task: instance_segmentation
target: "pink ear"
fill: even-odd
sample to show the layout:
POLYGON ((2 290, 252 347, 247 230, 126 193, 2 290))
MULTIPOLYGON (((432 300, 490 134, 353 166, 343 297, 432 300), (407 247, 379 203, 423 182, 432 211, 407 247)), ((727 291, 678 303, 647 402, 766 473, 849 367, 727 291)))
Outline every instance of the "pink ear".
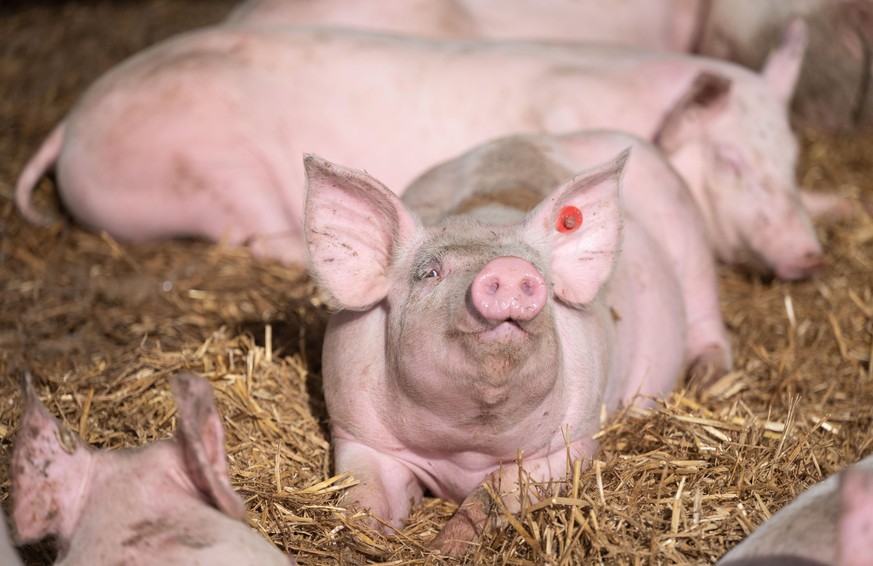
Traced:
POLYGON ((801 69, 808 41, 807 24, 799 17, 795 17, 789 24, 785 31, 782 42, 779 46, 771 52, 761 74, 765 82, 776 97, 787 104, 793 95, 794 91, 801 69))
POLYGON ((24 405, 20 426, 15 439, 11 468, 13 500, 13 516, 15 527, 21 542, 32 542, 51 534, 64 536, 63 526, 78 517, 82 482, 87 481, 86 470, 93 451, 65 426, 59 424, 43 405, 33 387, 30 374, 26 372, 22 389, 24 405))
POLYGON ((731 86, 730 78, 708 71, 704 71, 699 74, 683 96, 674 106, 663 120, 654 137, 654 143, 668 154, 673 153, 698 133, 701 120, 714 116, 723 111, 726 106, 731 86))
POLYGON ((190 373, 179 373, 172 376, 170 380, 177 407, 178 415, 176 438, 181 447, 186 468, 193 483, 209 502, 232 518, 242 520, 245 514, 245 508, 242 501, 232 488, 227 474, 223 427, 214 402, 211 384, 204 378, 190 373))
POLYGON ((364 310, 386 297, 390 285, 388 273, 396 247, 420 229, 420 225, 395 194, 368 174, 336 165, 310 153, 304 160, 307 182, 307 191, 304 228, 311 259, 311 268, 322 287, 345 309, 364 310))
POLYGON ((576 307, 591 302, 612 274, 620 249, 622 226, 622 216, 619 192, 620 178, 630 152, 628 148, 611 161, 583 172, 563 184, 531 213, 527 220, 526 229, 532 237, 549 243, 553 293, 563 301, 576 307))

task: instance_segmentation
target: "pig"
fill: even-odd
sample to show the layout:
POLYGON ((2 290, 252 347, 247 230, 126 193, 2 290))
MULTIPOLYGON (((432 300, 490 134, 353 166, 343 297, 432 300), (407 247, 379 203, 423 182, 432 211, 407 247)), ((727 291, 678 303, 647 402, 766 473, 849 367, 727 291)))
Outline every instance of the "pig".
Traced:
POLYGON ((787 565, 870 566, 873 562, 873 456, 868 456, 859 462, 811 487, 761 525, 743 541, 724 555, 718 563, 719 566, 748 566, 781 563, 787 565))
POLYGON ((5 514, 0 509, 0 563, 4 566, 22 566, 21 559, 16 551, 8 533, 5 514))
POLYGON ((282 565, 296 564, 245 524, 245 505, 232 488, 226 470, 223 426, 213 401, 211 385, 204 378, 188 373, 177 373, 170 379, 177 406, 178 423, 175 438, 139 448, 113 452, 94 450, 66 427, 58 423, 42 405, 28 375, 23 393, 24 407, 21 424, 14 443, 12 466, 13 522, 22 542, 33 542, 53 534, 59 543, 59 562, 65 566, 102 564, 157 565, 183 564, 282 565))
POLYGON ((351 471, 359 482, 345 494, 345 505, 366 510, 397 529, 425 490, 462 505, 431 545, 445 554, 460 554, 488 524, 491 487, 511 512, 519 510, 518 471, 512 464, 520 453, 534 482, 565 477, 567 461, 593 457, 601 411, 669 393, 684 367, 706 366, 723 374, 730 366, 729 342, 718 307, 713 258, 702 242, 702 222, 683 185, 654 149, 633 141, 628 190, 620 198, 619 183, 628 152, 575 175, 579 153, 597 156, 629 140, 609 132, 601 136, 559 138, 521 134, 491 141, 427 172, 407 190, 402 200, 369 174, 335 164, 314 155, 306 156, 307 192, 304 227, 314 276, 335 309, 326 331, 323 354, 323 378, 337 472, 351 471), (675 183, 652 200, 650 192, 672 177, 675 183))
POLYGON ((721 260, 791 279, 813 276, 824 265, 823 251, 798 195, 794 171, 798 146, 789 126, 786 106, 803 56, 805 33, 802 24, 793 28, 760 75, 726 62, 667 53, 644 53, 623 49, 513 42, 443 42, 351 31, 281 26, 217 27, 176 37, 136 56, 99 79, 51 134, 23 170, 16 185, 16 203, 26 218, 39 223, 44 218, 31 204, 31 191, 44 172, 55 163, 60 195, 70 213, 81 222, 125 241, 194 235, 235 245, 249 245, 256 256, 303 264, 306 256, 302 233, 303 181, 301 154, 314 152, 357 169, 366 169, 399 191, 422 170, 476 143, 515 132, 558 133, 587 129, 619 129, 656 142, 685 180, 704 216, 707 240, 721 260))
POLYGON ((831 130, 873 124, 873 89, 869 89, 870 51, 873 46, 873 3, 869 0, 670 0, 655 2, 635 0, 607 3, 597 0, 457 0, 434 2, 426 0, 389 0, 377 3, 366 0, 247 0, 227 17, 228 25, 292 23, 298 25, 340 26, 445 39, 518 39, 618 44, 640 48, 694 53, 731 60, 758 69, 790 19, 802 16, 812 27, 812 54, 802 71, 796 109, 810 125, 831 130))

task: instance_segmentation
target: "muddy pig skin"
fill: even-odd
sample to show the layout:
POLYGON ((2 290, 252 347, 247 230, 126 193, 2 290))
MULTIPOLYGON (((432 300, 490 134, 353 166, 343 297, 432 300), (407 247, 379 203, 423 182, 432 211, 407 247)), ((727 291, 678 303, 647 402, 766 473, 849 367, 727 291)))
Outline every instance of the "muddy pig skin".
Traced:
POLYGON ((725 554, 719 562, 718 566, 763 566, 767 564, 779 564, 799 566, 873 566, 873 456, 869 456, 840 473, 831 476, 807 490, 761 525, 739 544, 725 554))
MULTIPOLYGON (((640 396, 669 393, 684 365, 706 364, 721 374, 730 366, 729 345, 718 308, 712 260, 702 243, 698 214, 690 199, 647 210, 645 192, 658 189, 646 183, 628 192, 635 197, 620 201, 619 182, 628 152, 581 173, 561 144, 546 136, 514 136, 483 145, 425 174, 404 196, 409 207, 370 175, 307 156, 306 233, 314 275, 339 311, 331 318, 324 343, 323 374, 337 471, 351 470, 359 483, 346 494, 351 507, 367 509, 393 526, 400 526, 424 490, 463 505, 432 544, 449 555, 462 552, 487 523, 491 485, 510 511, 519 510, 517 454, 535 481, 565 477, 568 456, 591 462, 602 404, 611 410, 640 396), (685 297, 688 273, 699 273, 697 297, 685 297), (688 336, 692 325, 711 338, 704 344, 688 336), (680 245, 700 246, 674 264, 680 245), (656 216, 657 233, 648 232, 645 214, 656 216), (675 243, 661 241, 664 233, 672 233, 675 243)), ((641 154, 633 180, 646 180, 645 166, 659 155, 641 143, 632 150, 641 154)))
POLYGON ((12 468, 13 521, 21 542, 34 542, 53 534, 59 543, 59 565, 91 566, 99 564, 152 565, 283 565, 296 564, 244 523, 245 507, 239 496, 233 491, 226 470, 223 427, 213 401, 211 385, 206 379, 182 372, 170 378, 177 407, 177 429, 175 438, 138 448, 113 452, 94 450, 66 427, 58 424, 41 403, 28 377, 24 392, 25 402, 21 426, 15 441, 12 468))
POLYGON ((5 566, 21 566, 22 563, 8 532, 5 514, 0 509, 0 565, 5 566))
POLYGON ((619 129, 656 142, 685 180, 703 214, 708 241, 721 261, 751 265, 788 280, 813 275, 825 261, 809 217, 800 203, 794 174, 798 146, 788 124, 787 104, 805 47, 804 27, 793 28, 760 75, 726 62, 670 53, 647 53, 617 48, 514 42, 443 42, 349 31, 305 28, 222 26, 176 37, 130 59, 97 81, 47 140, 18 178, 15 201, 24 215, 36 223, 44 220, 31 204, 30 193, 44 171, 55 162, 60 195, 70 213, 81 222, 127 241, 187 235, 250 245, 255 254, 292 263, 306 261, 301 229, 304 182, 301 154, 311 152, 353 168, 365 169, 398 191, 424 169, 484 140, 517 132, 559 133, 587 129, 619 129))
POLYGON ((873 0, 683 0, 603 2, 599 0, 412 0, 248 0, 230 14, 228 24, 283 24, 337 26, 448 39, 518 39, 616 44, 646 49, 692 52, 730 60, 757 69, 792 18, 803 17, 811 28, 811 53, 801 72, 796 108, 812 126, 834 129, 873 125, 873 89, 869 86, 870 52, 873 47, 873 0))

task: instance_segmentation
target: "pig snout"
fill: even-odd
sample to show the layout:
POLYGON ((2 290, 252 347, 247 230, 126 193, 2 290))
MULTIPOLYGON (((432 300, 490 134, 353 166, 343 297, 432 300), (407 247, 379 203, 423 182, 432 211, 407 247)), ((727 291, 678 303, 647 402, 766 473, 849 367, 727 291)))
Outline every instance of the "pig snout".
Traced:
POLYGON ((794 280, 810 278, 818 274, 826 266, 826 260, 822 250, 814 250, 805 253, 789 262, 777 265, 775 270, 778 277, 784 280, 794 280))
POLYGON ((491 260, 475 277, 471 289, 471 299, 476 311, 486 320, 494 322, 513 321, 522 322, 531 320, 539 314, 545 305, 548 295, 545 279, 533 265, 522 258, 507 256, 491 260))

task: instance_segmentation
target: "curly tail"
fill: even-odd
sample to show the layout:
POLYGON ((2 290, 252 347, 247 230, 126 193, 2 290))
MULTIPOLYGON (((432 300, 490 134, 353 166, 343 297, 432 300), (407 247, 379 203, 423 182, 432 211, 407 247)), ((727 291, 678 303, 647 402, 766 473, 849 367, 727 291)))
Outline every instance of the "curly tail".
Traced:
POLYGON ((18 179, 15 190, 15 199, 17 207, 23 216, 32 224, 44 226, 50 223, 51 219, 33 208, 31 200, 32 193, 38 182, 50 167, 54 165, 59 155, 64 136, 66 125, 65 121, 61 121, 54 129, 35 154, 25 166, 18 179))

